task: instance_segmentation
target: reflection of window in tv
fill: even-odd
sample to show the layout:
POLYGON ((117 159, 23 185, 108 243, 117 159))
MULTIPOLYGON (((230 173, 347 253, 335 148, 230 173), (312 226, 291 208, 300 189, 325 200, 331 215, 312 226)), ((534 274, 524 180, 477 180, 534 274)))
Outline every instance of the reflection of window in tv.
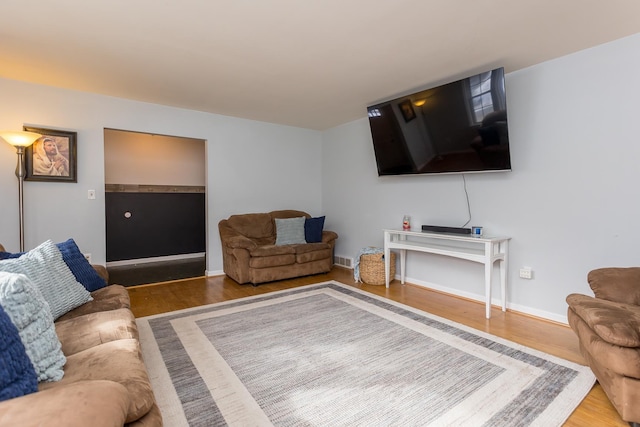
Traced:
POLYGON ((368 110, 368 117, 379 117, 381 116, 381 112, 376 108, 372 108, 368 110))
POLYGON ((492 70, 469 78, 470 94, 470 105, 474 115, 475 122, 480 124, 486 115, 494 111, 493 99, 491 91, 492 87, 492 70))

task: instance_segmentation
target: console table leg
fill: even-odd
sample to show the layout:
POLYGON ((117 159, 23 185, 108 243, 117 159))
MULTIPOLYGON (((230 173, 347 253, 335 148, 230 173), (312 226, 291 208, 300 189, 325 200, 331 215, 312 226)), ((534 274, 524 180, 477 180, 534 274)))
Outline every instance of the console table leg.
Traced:
POLYGON ((503 258, 500 265, 501 282, 502 304, 502 311, 506 313, 506 294, 508 271, 508 241, 505 241, 500 244, 500 248, 503 255, 503 258))
POLYGON ((491 314, 491 310, 492 276, 493 264, 488 260, 485 264, 485 287, 486 305, 485 310, 486 308, 486 318, 490 320, 491 314))
POLYGON ((501 303, 501 307, 503 312, 506 312, 506 262, 507 261, 504 260, 500 261, 500 270, 501 292, 501 296, 502 300, 501 303))
POLYGON ((383 246, 384 253, 383 258, 384 256, 385 276, 385 284, 386 288, 389 288, 390 280, 390 250, 389 245, 390 239, 390 235, 387 231, 384 234, 384 248, 383 246))

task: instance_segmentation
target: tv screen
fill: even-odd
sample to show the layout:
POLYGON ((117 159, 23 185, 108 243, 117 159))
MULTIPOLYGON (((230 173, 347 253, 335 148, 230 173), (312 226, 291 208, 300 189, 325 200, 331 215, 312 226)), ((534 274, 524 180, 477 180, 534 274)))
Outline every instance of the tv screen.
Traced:
POLYGON ((457 81, 428 89, 368 107, 368 114, 379 175, 429 174, 504 171, 511 169, 507 120, 507 110, 503 68, 498 68, 457 81))

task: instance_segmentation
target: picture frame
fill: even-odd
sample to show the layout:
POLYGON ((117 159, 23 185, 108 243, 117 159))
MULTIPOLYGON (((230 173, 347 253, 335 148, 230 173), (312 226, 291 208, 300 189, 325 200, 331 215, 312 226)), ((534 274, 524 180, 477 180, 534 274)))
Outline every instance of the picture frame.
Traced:
POLYGON ((412 105, 411 101, 407 99, 399 103, 398 106, 404 118, 405 122, 408 122, 416 118, 416 115, 412 105))
POLYGON ((35 143, 25 149, 25 164, 26 168, 25 181, 65 182, 72 183, 77 183, 77 132, 62 130, 31 127, 29 126, 23 126, 23 130, 37 133, 42 135, 35 143))

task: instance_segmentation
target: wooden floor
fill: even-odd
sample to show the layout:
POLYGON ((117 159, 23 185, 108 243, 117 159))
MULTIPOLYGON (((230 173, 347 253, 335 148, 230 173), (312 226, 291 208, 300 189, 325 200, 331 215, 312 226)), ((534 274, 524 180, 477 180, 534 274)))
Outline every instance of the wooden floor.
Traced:
MULTIPOLYGON (((161 313, 280 290, 330 280, 334 280, 390 299, 466 325, 577 363, 585 364, 579 350, 577 338, 568 326, 509 311, 505 313, 494 307, 490 321, 484 318, 485 310, 484 304, 429 290, 423 287, 408 284, 402 285, 396 279, 387 290, 384 286, 374 286, 353 282, 353 271, 336 267, 331 273, 264 284, 257 287, 249 285, 240 285, 225 276, 207 277, 131 287, 127 288, 130 294, 133 313, 138 317, 161 313)), ((592 390, 564 425, 574 427, 597 426, 629 426, 620 417, 607 398, 600 385, 596 383, 592 390)))

